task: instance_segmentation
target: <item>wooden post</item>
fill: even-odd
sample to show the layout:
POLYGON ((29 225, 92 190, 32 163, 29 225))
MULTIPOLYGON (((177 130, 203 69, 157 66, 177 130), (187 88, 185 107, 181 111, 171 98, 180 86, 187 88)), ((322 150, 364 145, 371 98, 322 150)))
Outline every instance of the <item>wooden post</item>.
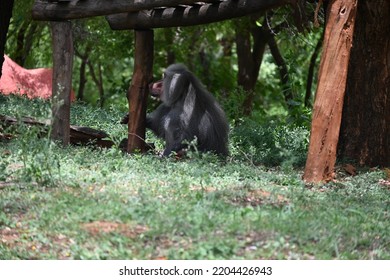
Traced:
POLYGON ((72 30, 70 21, 65 21, 61 22, 51 22, 52 43, 53 53, 53 69, 52 92, 52 122, 51 139, 61 141, 63 145, 68 145, 70 140, 70 103, 72 83, 73 50, 72 30))
POLYGON ((312 123, 309 148, 303 179, 307 182, 313 183, 331 180, 334 176, 334 167, 336 159, 336 150, 338 142, 342 111, 345 92, 349 60, 357 8, 357 0, 331 0, 328 9, 328 17, 325 33, 321 60, 319 72, 319 79, 313 111, 312 123))
POLYGON ((135 55, 134 70, 130 87, 128 91, 129 112, 128 135, 128 139, 127 152, 132 153, 130 152, 138 151, 145 152, 145 127, 147 100, 149 89, 149 85, 152 80, 153 75, 152 71, 153 65, 154 33, 153 30, 135 30, 135 55))

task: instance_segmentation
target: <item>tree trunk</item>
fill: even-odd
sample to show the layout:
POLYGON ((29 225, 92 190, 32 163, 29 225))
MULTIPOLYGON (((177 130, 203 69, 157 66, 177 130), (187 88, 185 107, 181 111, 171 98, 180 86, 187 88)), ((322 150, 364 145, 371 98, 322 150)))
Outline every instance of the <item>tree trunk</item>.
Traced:
POLYGON ((70 105, 72 82, 73 50, 72 31, 71 22, 51 22, 52 41, 53 49, 53 71, 52 94, 52 126, 51 137, 52 139, 61 141, 63 145, 68 145, 70 140, 70 105))
POLYGON ((307 79, 306 88, 306 95, 305 93, 304 103, 305 107, 311 107, 312 103, 311 101, 312 97, 312 87, 315 69, 316 65, 317 65, 316 61, 322 45, 324 32, 323 31, 321 37, 318 41, 311 57, 309 67, 307 79))
POLYGON ((79 84, 77 96, 77 99, 81 101, 84 100, 84 94, 85 86, 87 82, 86 73, 86 68, 88 64, 89 60, 89 55, 91 50, 92 49, 88 46, 83 54, 76 50, 75 48, 75 54, 80 58, 81 62, 79 72, 80 73, 79 78, 79 84))
POLYGON ((19 28, 17 32, 16 39, 16 47, 14 50, 12 55, 16 63, 21 66, 24 66, 27 58, 31 51, 32 45, 33 45, 34 37, 39 37, 43 29, 43 24, 38 25, 38 22, 31 20, 31 17, 29 17, 24 20, 22 24, 19 28))
POLYGON ((135 30, 135 55, 134 70, 131 84, 128 92, 129 110, 128 139, 127 152, 132 153, 130 152, 139 151, 143 152, 146 150, 145 143, 145 135, 146 115, 147 99, 149 91, 149 85, 152 81, 153 77, 152 68, 153 70, 153 59, 154 37, 153 30, 147 30, 139 31, 135 30))
POLYGON ((267 42, 275 62, 278 67, 279 72, 280 76, 281 86, 284 98, 287 106, 289 107, 291 106, 289 101, 293 100, 294 96, 291 87, 289 83, 289 79, 288 68, 284 59, 277 45, 274 35, 270 33, 268 37, 268 42, 267 42))
POLYGON ((390 46, 390 0, 367 0, 359 1, 353 45, 348 73, 347 87, 343 111, 343 116, 340 134, 339 156, 346 159, 351 159, 362 165, 371 166, 390 166, 390 46))
POLYGON ((356 13, 357 0, 333 0, 329 3, 327 22, 324 39, 323 53, 321 59, 316 97, 314 105, 309 148, 303 179, 308 182, 318 182, 331 180, 334 175, 334 166, 336 158, 336 151, 339 135, 343 103, 346 85, 348 64, 349 59, 356 13))
POLYGON ((23 67, 24 65, 24 61, 23 56, 24 58, 25 40, 26 34, 30 25, 32 21, 31 18, 26 18, 22 23, 17 32, 16 41, 16 46, 14 54, 14 61, 19 65, 23 67))
POLYGON ((87 62, 86 60, 82 58, 81 61, 79 72, 80 73, 79 78, 79 86, 78 90, 77 97, 78 100, 83 101, 84 97, 84 93, 86 82, 87 84, 86 73, 86 68, 87 62))
POLYGON ((15 0, 4 0, 0 1, 0 78, 2 74, 2 67, 4 60, 4 53, 7 34, 10 20, 12 16, 12 12, 14 1, 15 0))
POLYGON ((237 81, 238 85, 242 87, 245 92, 246 90, 246 96, 242 106, 243 106, 243 115, 250 115, 252 111, 254 98, 255 96, 254 90, 258 77, 265 49, 268 39, 268 33, 263 31, 264 30, 256 25, 255 19, 244 20, 246 19, 241 19, 236 21, 235 32, 236 30, 236 38, 235 36, 238 62, 238 74, 237 81), (251 35, 253 39, 253 48, 252 46, 251 35))
POLYGON ((103 108, 105 99, 104 89, 102 71, 102 67, 100 63, 100 61, 97 65, 97 74, 96 74, 94 66, 90 60, 88 60, 87 64, 88 64, 91 76, 94 82, 98 89, 99 95, 99 104, 100 108, 103 108))

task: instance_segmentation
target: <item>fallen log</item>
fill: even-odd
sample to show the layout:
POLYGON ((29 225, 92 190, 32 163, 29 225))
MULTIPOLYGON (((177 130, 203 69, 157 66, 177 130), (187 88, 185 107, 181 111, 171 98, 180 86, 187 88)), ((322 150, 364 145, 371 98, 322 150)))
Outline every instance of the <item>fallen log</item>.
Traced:
MULTIPOLYGON (((70 125, 70 143, 76 145, 95 145, 101 147, 108 148, 113 146, 114 142, 108 139, 109 135, 104 131, 88 127, 74 125, 70 125)), ((14 125, 18 125, 19 123, 23 123, 30 126, 37 126, 42 128, 42 133, 48 132, 49 127, 52 123, 48 120, 40 121, 35 119, 31 117, 21 117, 20 119, 0 114, 0 127, 8 127, 14 125)), ((2 137, 5 139, 9 139, 13 137, 10 133, 5 134, 8 137, 2 137)))

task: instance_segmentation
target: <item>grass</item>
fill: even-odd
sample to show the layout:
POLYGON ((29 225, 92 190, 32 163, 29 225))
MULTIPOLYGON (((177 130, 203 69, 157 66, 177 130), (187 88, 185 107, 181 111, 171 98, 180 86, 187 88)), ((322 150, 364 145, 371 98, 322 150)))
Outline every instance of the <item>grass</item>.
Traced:
MULTIPOLYGON (((71 146, 64 148, 49 141, 47 137, 37 138, 37 129, 21 125, 11 131, 17 138, 0 141, 0 259, 308 259, 390 259, 390 202, 388 179, 382 170, 360 170, 356 176, 350 177, 339 171, 337 181, 317 186, 307 186, 302 181, 302 160, 307 143, 308 132, 302 128, 295 128, 279 124, 257 125, 247 122, 232 130, 230 147, 233 154, 224 162, 211 155, 191 155, 186 159, 163 159, 152 153, 145 155, 126 155, 116 148, 104 149, 71 146)), ((126 128, 118 124, 121 114, 114 109, 102 110, 75 103, 72 107, 72 123, 102 129, 108 132, 118 144, 126 132, 126 128)), ((40 100, 31 101, 15 97, 0 97, 0 113, 15 116, 29 115, 38 118, 48 118, 50 105, 40 100)))

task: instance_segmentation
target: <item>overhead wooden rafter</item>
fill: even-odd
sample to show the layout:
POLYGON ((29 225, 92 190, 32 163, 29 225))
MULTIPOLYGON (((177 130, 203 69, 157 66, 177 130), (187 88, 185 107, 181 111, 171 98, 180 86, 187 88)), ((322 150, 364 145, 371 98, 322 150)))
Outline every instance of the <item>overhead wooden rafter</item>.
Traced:
MULTIPOLYGON (((136 0, 36 0, 32 10, 32 15, 35 20, 66 20, 84 18, 97 16, 101 16, 118 13, 131 12, 152 9, 156 7, 169 7, 181 5, 192 5, 200 1, 192 0, 142 0, 144 1, 136 0)), ((206 0, 202 3, 222 2, 218 0, 206 0)))
POLYGON ((238 0, 228 0, 209 3, 201 3, 197 2, 192 5, 182 6, 171 6, 165 5, 165 7, 155 6, 154 9, 138 11, 139 12, 124 13, 112 15, 106 17, 112 29, 116 30, 129 29, 142 29, 159 28, 181 26, 187 26, 205 24, 244 16, 291 3, 289 0, 260 0, 256 1, 238 0))
POLYGON ((255 13, 283 5, 295 3, 295 0, 258 0, 254 1, 240 0, 206 0, 202 1, 186 0, 76 0, 36 0, 33 7, 32 12, 33 19, 38 20, 48 20, 55 21, 77 19, 97 16, 112 15, 107 18, 112 28, 117 30, 124 29, 146 29, 179 26, 185 26, 210 23, 243 16, 255 13))

